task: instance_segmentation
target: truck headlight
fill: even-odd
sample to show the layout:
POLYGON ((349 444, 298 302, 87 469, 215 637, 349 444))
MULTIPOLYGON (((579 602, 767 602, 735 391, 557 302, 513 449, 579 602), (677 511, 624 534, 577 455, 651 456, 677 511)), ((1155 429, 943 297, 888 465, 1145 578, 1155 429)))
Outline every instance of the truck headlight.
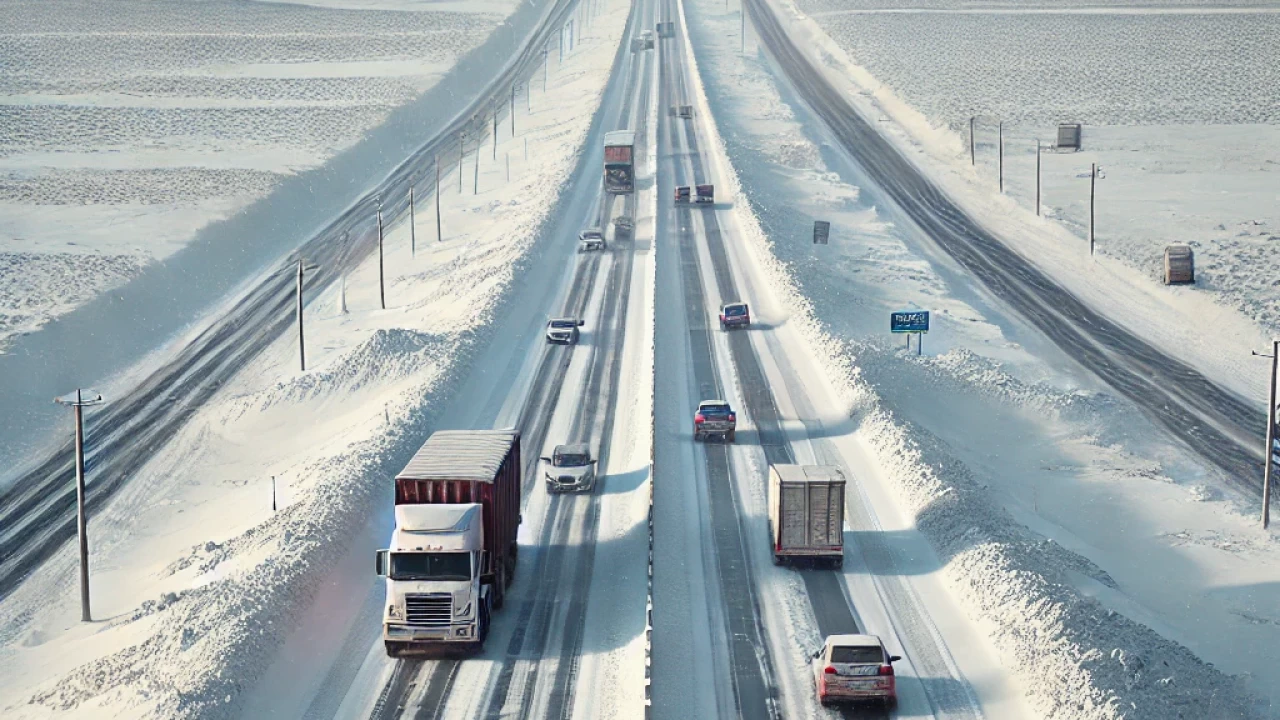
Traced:
POLYGON ((387 610, 387 617, 391 619, 403 619, 403 612, 396 604, 389 604, 387 610))
POLYGON ((466 605, 459 610, 455 610, 455 617, 465 617, 470 615, 472 606, 472 602, 468 602, 466 605))

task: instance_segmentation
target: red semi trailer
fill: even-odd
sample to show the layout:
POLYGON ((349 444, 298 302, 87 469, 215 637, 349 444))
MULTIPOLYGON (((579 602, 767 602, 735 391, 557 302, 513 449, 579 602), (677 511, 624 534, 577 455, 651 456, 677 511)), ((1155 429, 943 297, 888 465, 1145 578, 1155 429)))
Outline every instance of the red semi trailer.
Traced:
POLYGON ((387 602, 384 611, 384 638, 388 654, 394 657, 407 650, 460 642, 479 649, 487 636, 491 610, 500 609, 516 566, 522 473, 519 432, 512 430, 436 431, 395 478, 395 527, 390 548, 377 552, 377 574, 386 577, 387 602))

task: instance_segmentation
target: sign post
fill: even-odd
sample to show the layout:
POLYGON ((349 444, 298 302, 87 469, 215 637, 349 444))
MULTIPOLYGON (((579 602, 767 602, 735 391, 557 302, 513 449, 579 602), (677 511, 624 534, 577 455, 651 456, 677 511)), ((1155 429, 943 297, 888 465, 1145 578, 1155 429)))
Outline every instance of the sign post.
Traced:
POLYGON ((911 334, 917 335, 917 355, 922 354, 922 336, 929 331, 929 311, 907 310, 891 313, 891 332, 907 334, 907 346, 909 350, 911 334))
POLYGON ((830 226, 830 222, 826 221, 815 221, 813 231, 813 243, 827 245, 829 240, 830 226))

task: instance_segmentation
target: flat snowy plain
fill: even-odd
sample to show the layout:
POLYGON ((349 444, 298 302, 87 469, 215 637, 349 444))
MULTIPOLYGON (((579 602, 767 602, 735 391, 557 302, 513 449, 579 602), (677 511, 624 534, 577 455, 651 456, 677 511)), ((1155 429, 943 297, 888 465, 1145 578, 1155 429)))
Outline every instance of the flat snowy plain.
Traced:
MULTIPOLYGON (((1004 665, 1022 682, 1033 706, 1048 717, 1172 717, 1192 697, 1203 717, 1274 716, 1277 699, 1276 607, 1280 607, 1280 551, 1272 536, 1257 529, 1257 499, 1237 496, 1205 461, 1189 454, 980 289, 890 207, 877 207, 874 188, 776 78, 749 37, 747 58, 737 54, 736 11, 717 28, 718 6, 700 6, 711 27, 701 38, 712 50, 708 86, 725 141, 769 245, 804 298, 791 308, 793 321, 809 307, 833 343, 827 371, 853 392, 855 410, 865 407, 860 433, 875 452, 903 510, 935 543, 953 592, 997 647, 1004 665), (936 324, 919 359, 886 333, 888 312, 911 306, 933 310, 936 324), (814 249, 809 235, 815 218, 833 221, 831 246, 814 249), (1230 679, 1205 664, 1238 676, 1230 679)), ((990 178, 968 168, 967 140, 936 124, 853 60, 824 32, 827 15, 812 18, 779 1, 784 22, 871 119, 964 206, 1061 281, 1090 267, 1067 231, 998 195, 990 178)), ((1112 313, 1138 297, 1138 324, 1225 384, 1257 398, 1266 387, 1265 365, 1249 364, 1249 346, 1264 347, 1265 328, 1198 289, 1167 290, 1153 281, 1146 257, 1141 272, 1104 259, 1088 281, 1067 285, 1112 313), (1188 331, 1205 337, 1179 346, 1188 331)), ((1269 126, 1233 126, 1215 129, 1155 128, 1141 143, 1162 167, 1203 170, 1198 161, 1215 156, 1215 170, 1243 165, 1233 158, 1241 137, 1268 137, 1269 126)), ((1179 206, 1180 215, 1222 217, 1259 210, 1259 195, 1179 206)), ((1137 144, 1141 128, 1099 128, 1098 153, 1122 143, 1137 144)), ((1234 174, 1244 187, 1258 175, 1234 174)))
POLYGON ((0 353, 11 336, 28 331, 129 279, 180 249, 205 225, 236 212, 269 193, 282 177, 317 166, 353 144, 400 106, 418 96, 509 15, 515 2, 453 3, 330 1, 322 3, 200 2, 96 2, 85 0, 2 0, 0 46, 4 69, 0 82, 0 353))

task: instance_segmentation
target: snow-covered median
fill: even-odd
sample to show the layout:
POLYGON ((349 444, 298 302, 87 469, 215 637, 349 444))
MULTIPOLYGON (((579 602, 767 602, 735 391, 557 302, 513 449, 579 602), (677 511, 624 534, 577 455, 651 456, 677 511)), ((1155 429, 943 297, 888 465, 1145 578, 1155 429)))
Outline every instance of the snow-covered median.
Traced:
POLYGON ((0 715, 7 717, 234 717, 244 693, 262 673, 330 567, 389 497, 388 480, 428 433, 438 409, 467 369, 495 314, 521 278, 521 269, 538 248, 539 231, 573 170, 603 93, 626 18, 625 9, 593 21, 561 68, 552 57, 548 94, 535 97, 532 115, 517 104, 518 137, 501 133, 496 164, 487 146, 480 151, 479 195, 472 195, 474 153, 465 161, 466 192, 458 194, 456 168, 442 178, 444 242, 435 242, 431 204, 418 204, 417 255, 411 255, 407 218, 397 218, 386 236, 387 310, 379 310, 376 255, 341 282, 307 304, 307 372, 299 372, 295 337, 285 336, 235 378, 91 522, 95 623, 80 623, 72 547, 64 548, 0 606, 0 715), (273 478, 279 510, 272 512, 273 478))

